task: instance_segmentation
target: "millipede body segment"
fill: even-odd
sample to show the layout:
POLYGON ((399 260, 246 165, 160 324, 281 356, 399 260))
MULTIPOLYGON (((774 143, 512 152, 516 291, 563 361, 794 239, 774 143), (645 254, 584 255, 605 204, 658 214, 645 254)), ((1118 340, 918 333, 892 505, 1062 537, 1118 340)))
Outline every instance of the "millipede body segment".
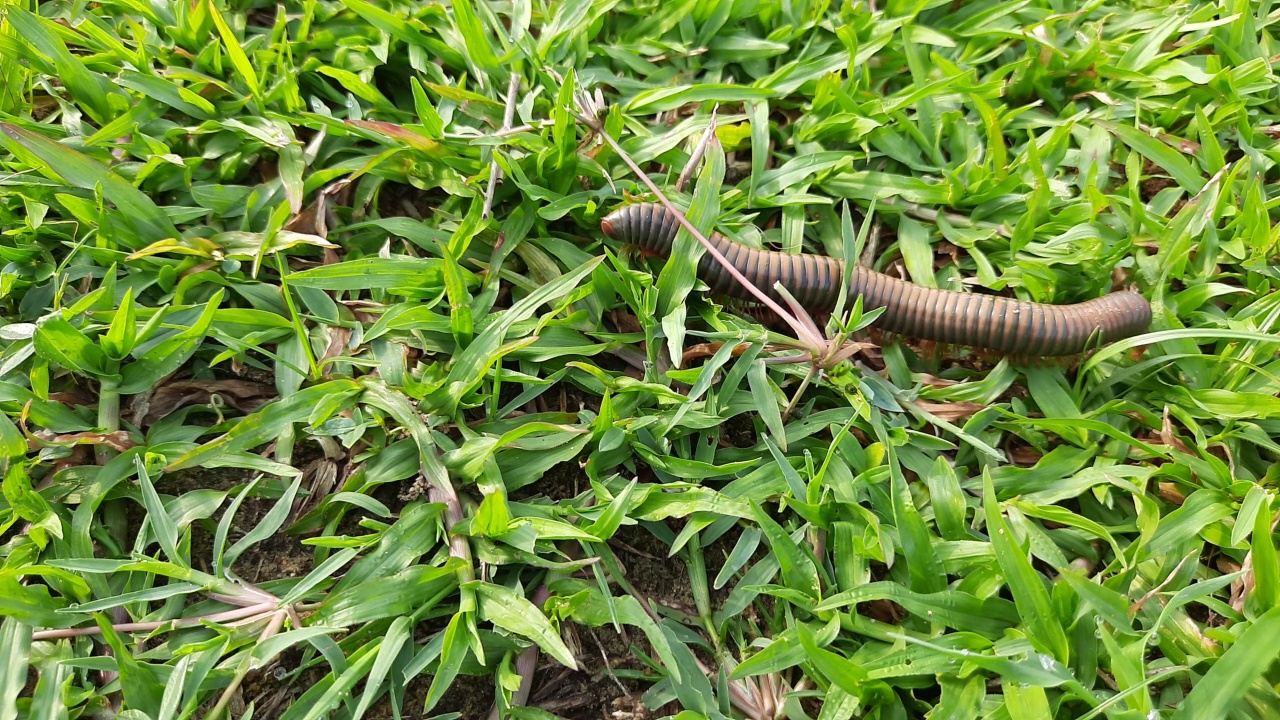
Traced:
MULTIPOLYGON (((885 308, 874 325, 881 330, 932 342, 966 346, 1009 355, 1052 357, 1072 355, 1144 332, 1151 322, 1151 305, 1140 293, 1121 291, 1072 305, 1042 304, 989 295, 927 288, 858 266, 852 270, 849 287, 850 300, 861 294, 864 311, 885 308)), ((845 265, 837 258, 808 254, 791 254, 750 248, 714 232, 707 238, 727 260, 758 288, 780 303, 782 299, 773 286, 779 282, 806 310, 832 310, 839 300, 845 265)), ((601 220, 602 231, 608 236, 652 254, 668 257, 680 226, 676 216, 659 203, 642 203, 623 207, 601 220)), ((757 299, 728 273, 710 253, 703 253, 696 272, 713 291, 748 302, 757 299)))

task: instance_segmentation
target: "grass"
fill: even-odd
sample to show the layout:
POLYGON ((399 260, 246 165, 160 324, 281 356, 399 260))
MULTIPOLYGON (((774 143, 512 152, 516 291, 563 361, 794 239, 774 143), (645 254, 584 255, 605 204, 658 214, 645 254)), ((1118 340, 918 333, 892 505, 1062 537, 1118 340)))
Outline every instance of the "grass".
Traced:
POLYGON ((422 3, 399 0, 0 2, 0 382, 0 718, 442 718, 1141 719, 1280 718, 1280 561, 1273 541, 1280 462, 1280 277, 1276 263, 1280 92, 1272 3, 1017 0, 1006 2, 596 0, 422 3), (770 332, 730 310, 694 279, 699 235, 714 228, 748 244, 853 258, 921 284, 1066 304, 1132 284, 1153 303, 1152 331, 1062 368, 932 352, 906 341, 847 346, 840 323, 770 332), (689 215, 673 261, 640 258, 603 237, 599 219, 631 198, 656 200, 655 190, 689 215))

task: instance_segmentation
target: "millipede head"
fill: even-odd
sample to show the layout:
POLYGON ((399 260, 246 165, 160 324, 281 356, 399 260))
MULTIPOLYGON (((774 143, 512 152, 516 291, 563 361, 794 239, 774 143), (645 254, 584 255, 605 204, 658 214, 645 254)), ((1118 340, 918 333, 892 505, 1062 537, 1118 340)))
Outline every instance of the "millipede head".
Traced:
POLYGON ((616 239, 616 231, 613 225, 613 214, 607 216, 601 220, 600 224, 602 232, 609 238, 616 239))
POLYGON ((622 242, 629 245, 640 245, 642 231, 649 230, 651 216, 645 212, 646 205, 638 204, 633 204, 620 207, 600 220, 600 226, 603 233, 608 237, 622 242))

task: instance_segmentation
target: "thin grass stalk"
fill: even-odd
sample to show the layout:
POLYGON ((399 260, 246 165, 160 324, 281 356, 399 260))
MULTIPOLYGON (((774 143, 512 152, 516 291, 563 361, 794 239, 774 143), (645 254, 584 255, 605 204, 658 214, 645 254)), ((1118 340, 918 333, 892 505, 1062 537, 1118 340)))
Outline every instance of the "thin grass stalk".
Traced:
POLYGON ((653 193, 664 207, 673 213, 680 225, 694 236, 704 248, 725 270, 732 277, 792 328, 795 333, 816 353, 825 345, 821 337, 814 337, 807 327, 790 313, 785 310, 751 282, 726 259, 723 255, 685 216, 662 192, 634 161, 620 144, 610 135, 599 121, 588 117, 577 110, 571 110, 572 114, 606 142, 653 193))

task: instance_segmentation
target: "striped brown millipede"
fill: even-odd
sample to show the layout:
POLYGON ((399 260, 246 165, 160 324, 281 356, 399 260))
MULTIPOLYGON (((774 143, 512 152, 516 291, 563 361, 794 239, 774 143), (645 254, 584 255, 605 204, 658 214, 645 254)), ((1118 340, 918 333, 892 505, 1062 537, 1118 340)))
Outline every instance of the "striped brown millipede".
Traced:
MULTIPOLYGON (((1148 329, 1152 314, 1150 304, 1141 294, 1131 291, 1116 292, 1079 303, 1060 305, 1037 303, 984 294, 926 288, 857 265, 849 280, 849 303, 860 294, 864 310, 885 309, 873 326, 883 331, 937 343, 967 346, 994 353, 1027 357, 1058 357, 1082 354, 1095 347, 1140 334, 1148 329)), ((805 309, 823 311, 834 309, 840 297, 845 265, 840 259, 812 254, 794 254, 750 248, 714 232, 707 238, 741 274, 776 301, 782 301, 773 284, 780 283, 805 309)), ((680 226, 675 214, 656 202, 624 206, 601 220, 605 235, 654 255, 668 257, 680 226)), ((755 298, 709 254, 702 254, 696 275, 714 291, 742 301, 755 298)))

